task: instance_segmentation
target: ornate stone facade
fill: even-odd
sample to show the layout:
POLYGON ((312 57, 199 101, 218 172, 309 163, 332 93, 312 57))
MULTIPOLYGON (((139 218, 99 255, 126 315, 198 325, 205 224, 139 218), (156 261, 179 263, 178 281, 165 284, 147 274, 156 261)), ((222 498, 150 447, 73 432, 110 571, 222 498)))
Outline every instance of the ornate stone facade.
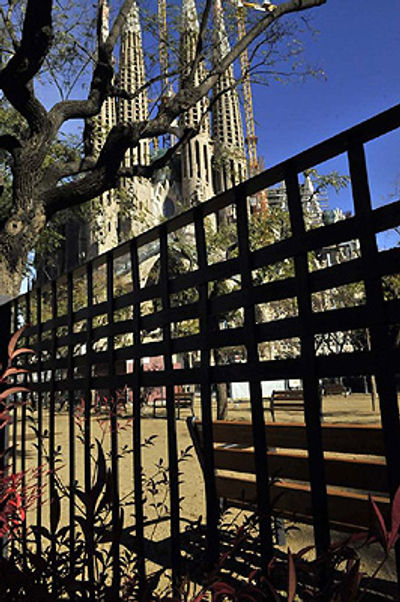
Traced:
MULTIPOLYGON (((122 180, 120 190, 106 193, 93 202, 93 215, 92 224, 89 228, 88 258, 112 248, 120 242, 145 230, 159 222, 162 217, 170 217, 177 211, 202 202, 245 179, 248 175, 243 127, 233 68, 229 68, 221 77, 213 93, 218 97, 212 112, 212 124, 209 111, 209 98, 205 97, 180 117, 180 126, 200 129, 198 133, 184 146, 173 165, 159 173, 151 180, 140 178, 122 180)), ((146 84, 145 62, 139 11, 135 2, 122 30, 119 62, 118 85, 132 95, 146 84)), ((104 104, 100 113, 93 121, 92 135, 95 152, 99 152, 111 127, 117 123, 147 119, 149 114, 149 103, 146 88, 131 100, 121 99, 116 107, 115 99, 108 99, 104 104)), ((189 69, 195 55, 199 32, 199 24, 195 0, 182 0, 182 12, 179 61, 180 83, 189 75, 189 69)), ((229 44, 219 0, 215 0, 214 21, 215 30, 214 61, 218 61, 229 49, 229 44)), ((156 151, 150 140, 142 140, 138 148, 126 152, 125 166, 130 167, 138 163, 148 165, 156 151)), ((106 0, 102 0, 101 15, 103 38, 108 34, 109 7, 106 0)), ((206 65, 201 61, 194 74, 194 85, 199 84, 206 75, 206 65)))

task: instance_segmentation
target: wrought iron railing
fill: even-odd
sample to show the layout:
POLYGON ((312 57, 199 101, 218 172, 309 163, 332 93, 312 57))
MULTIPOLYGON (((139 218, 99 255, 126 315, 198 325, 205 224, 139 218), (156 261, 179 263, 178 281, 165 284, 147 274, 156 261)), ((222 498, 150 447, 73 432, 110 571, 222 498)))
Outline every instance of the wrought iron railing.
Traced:
MULTIPOLYGON (((94 471, 90 458, 92 442, 91 421, 93 391, 102 391, 110 395, 126 386, 132 394, 133 432, 132 472, 137 569, 142 579, 145 573, 145 550, 141 443, 142 439, 141 394, 148 387, 165 387, 170 497, 171 562, 174 582, 180 581, 181 566, 179 486, 174 387, 195 384, 199 392, 204 435, 207 500, 207 535, 211 556, 217 556, 218 528, 218 507, 214 476, 212 417, 212 384, 243 381, 249 383, 254 441, 262 562, 270 558, 273 548, 269 516, 268 475, 262 381, 293 378, 302 379, 305 402, 304 415, 307 433, 316 548, 323 550, 330 543, 320 418, 320 379, 325 377, 375 374, 377 385, 391 496, 400 484, 400 430, 396 379, 400 357, 399 349, 393 346, 388 329, 400 322, 400 299, 387 300, 383 292, 382 281, 400 272, 400 248, 379 251, 375 235, 400 225, 400 200, 372 209, 364 144, 400 126, 399 105, 278 165, 228 191, 156 227, 41 288, 37 288, 1 307, 2 345, 23 321, 31 324, 23 334, 37 352, 37 362, 31 365, 37 467, 47 462, 42 440, 47 439, 49 475, 37 477, 49 481, 49 499, 53 499, 56 486, 56 452, 55 419, 58 401, 64 396, 68 409, 69 447, 66 455, 71 489, 68 523, 78 529, 74 493, 76 474, 76 402, 85 398, 84 477, 86 492, 90 491, 94 471), (343 220, 316 228, 307 228, 297 175, 343 153, 347 156, 355 214, 343 220), (287 238, 253 246, 249 234, 256 218, 249 210, 248 198, 283 181, 286 186, 289 215, 287 238), (363 282, 366 301, 358 306, 316 311, 312 304, 312 294, 356 282, 363 282), (369 333, 369 347, 330 355, 316 355, 315 337, 325 333, 363 329, 369 333), (358 254, 343 262, 310 271, 309 260, 311 253, 349 241, 357 241, 358 254), (210 244, 217 219, 212 217, 228 207, 234 207, 235 221, 230 221, 230 252, 211 260, 210 244), (256 319, 257 305, 289 299, 297 298, 297 315, 265 322, 256 319), (298 339, 301 354, 284 359, 265 359, 261 353, 261 343, 298 339), (222 365, 211 361, 210 351, 230 347, 245 348, 246 362, 222 365), (254 274, 290 259, 295 270, 276 280, 257 280, 254 274), (170 260, 180 255, 179 245, 179 240, 191 240, 190 258, 182 260, 174 272, 170 260), (219 328, 220 316, 240 310, 242 321, 233 328, 219 328), (143 371, 143 358, 163 357, 162 370, 143 371), (210 296, 211 283, 233 280, 235 287, 210 296), (175 338, 172 326, 194 320, 197 326, 175 338), (189 365, 177 367, 172 357, 186 355, 198 358, 189 365)), ((112 523, 113 588, 118 592, 120 567, 119 516, 119 435, 115 413, 111 418, 110 440, 113 508, 112 523)), ((27 403, 13 409, 13 444, 20 436, 20 456, 11 451, 11 471, 26 468, 28 422, 27 403)), ((43 525, 49 506, 36 505, 35 524, 43 525)), ((71 567, 74 571, 76 532, 72 529, 69 542, 71 567)), ((88 551, 87 567, 92 566, 94 549, 88 551)), ((42 548, 40 530, 37 536, 38 551, 42 548)))

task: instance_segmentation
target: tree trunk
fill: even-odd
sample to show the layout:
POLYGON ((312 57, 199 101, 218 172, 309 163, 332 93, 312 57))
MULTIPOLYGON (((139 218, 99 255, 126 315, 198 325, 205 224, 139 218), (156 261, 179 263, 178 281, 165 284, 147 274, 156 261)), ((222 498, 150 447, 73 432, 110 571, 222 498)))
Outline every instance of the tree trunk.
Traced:
MULTIPOLYGON (((228 404, 227 383, 217 383, 216 386, 217 412, 217 420, 226 420, 228 416, 228 404)), ((213 357, 215 365, 219 365, 223 363, 225 358, 223 353, 218 349, 213 349, 213 357)))
POLYGON ((226 420, 228 416, 228 405, 227 384, 225 383, 218 383, 216 387, 217 399, 217 420, 226 420))
MULTIPOLYGON (((371 400, 372 410, 375 411, 376 409, 377 394, 377 390, 376 379, 374 374, 371 374, 371 400)), ((366 330, 366 335, 367 347, 368 351, 371 351, 371 341, 370 332, 368 328, 366 330)))
POLYGON ((0 305, 6 302, 19 295, 20 290, 23 277, 23 270, 20 264, 19 269, 11 269, 5 262, 0 259, 0 305))
POLYGON ((19 293, 22 281, 26 273, 29 253, 34 249, 39 235, 46 223, 45 210, 40 200, 33 199, 31 187, 36 183, 33 177, 31 182, 27 182, 21 177, 17 183, 22 191, 20 196, 16 197, 16 210, 12 212, 0 234, 0 295, 4 301, 16 297, 19 293), (26 196, 22 193, 26 190, 26 196))
POLYGON ((372 410, 375 411, 376 409, 376 404, 378 396, 377 393, 377 388, 375 375, 371 374, 371 398, 372 410))

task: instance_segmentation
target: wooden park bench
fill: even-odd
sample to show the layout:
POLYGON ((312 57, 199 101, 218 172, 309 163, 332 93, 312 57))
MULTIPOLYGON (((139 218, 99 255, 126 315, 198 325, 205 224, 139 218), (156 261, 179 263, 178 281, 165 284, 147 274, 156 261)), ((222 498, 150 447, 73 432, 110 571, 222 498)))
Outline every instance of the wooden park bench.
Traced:
POLYGON ((290 411, 304 411, 304 401, 303 390, 273 390, 270 401, 270 410, 272 419, 275 423, 275 413, 277 410, 290 411))
POLYGON ((328 383, 324 385, 323 386, 323 392, 324 396, 331 395, 342 395, 346 397, 351 394, 351 389, 347 387, 340 383, 328 383))
MULTIPOLYGON (((178 419, 180 419, 180 411, 182 407, 190 407, 191 411, 191 415, 194 416, 194 393, 190 391, 188 392, 175 392, 174 395, 175 405, 178 410, 178 419)), ((154 397, 153 400, 153 417, 156 418, 156 407, 166 407, 166 401, 165 397, 154 397)))
MULTIPOLYGON (((382 511, 387 512, 390 505, 381 426, 371 425, 335 424, 322 424, 322 431, 330 526, 343 530, 359 531, 368 528, 371 507, 368 496, 371 492, 382 511)), ((270 497, 274 515, 300 522, 312 523, 311 492, 310 488, 305 425, 301 423, 271 423, 266 426, 266 436, 269 447, 268 456, 269 472, 274 478, 270 488, 270 497)), ((252 427, 250 422, 238 422, 221 421, 213 423, 214 451, 217 495, 225 501, 226 505, 254 508, 257 501, 252 427)), ((202 441, 202 422, 188 418, 188 425, 201 466, 205 467, 202 441)))

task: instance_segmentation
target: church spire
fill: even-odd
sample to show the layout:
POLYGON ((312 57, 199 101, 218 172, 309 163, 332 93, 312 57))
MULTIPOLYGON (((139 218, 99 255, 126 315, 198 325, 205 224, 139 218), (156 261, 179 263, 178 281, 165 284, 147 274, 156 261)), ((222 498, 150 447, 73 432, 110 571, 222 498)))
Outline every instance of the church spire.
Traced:
MULTIPOLYGON (((210 132, 209 103, 207 96, 203 98, 181 116, 181 123, 184 127, 193 128, 199 127, 199 133, 190 140, 182 149, 182 195, 185 204, 192 205, 210 198, 213 194, 212 181, 212 169, 211 165, 212 147, 210 132)), ((180 75, 181 85, 190 74, 191 67, 195 58, 199 33, 199 25, 195 0, 182 0, 182 10, 180 52, 180 75)), ((204 62, 201 60, 194 74, 194 86, 198 85, 204 80, 206 73, 204 62)))
MULTIPOLYGON (((121 88, 134 96, 131 100, 121 99, 119 103, 118 117, 120 123, 133 123, 147 120, 149 113, 149 104, 146 85, 145 63, 139 11, 138 4, 134 1, 128 14, 121 33, 119 76, 119 83, 121 88)), ((158 213, 152 205, 150 183, 148 179, 138 178, 127 178, 122 180, 121 186, 131 205, 135 207, 135 219, 123 219, 121 223, 124 237, 129 237, 143 230, 144 224, 150 225, 158 213)), ((124 166, 130 168, 136 165, 148 165, 150 161, 150 139, 141 139, 138 146, 127 151, 124 160, 124 166)))
POLYGON ((195 0, 182 0, 182 10, 181 14, 183 29, 184 32, 192 31, 198 34, 199 32, 199 25, 195 0))
MULTIPOLYGON (((146 84, 144 56, 138 6, 134 1, 122 30, 121 40, 119 76, 120 87, 133 95, 146 84)), ((145 88, 131 100, 120 99, 119 108, 119 121, 125 123, 136 122, 148 119, 148 102, 147 91, 145 88)), ((125 160, 125 166, 130 167, 136 164, 148 165, 150 160, 150 151, 149 140, 142 140, 137 148, 128 151, 125 160)))
POLYGON ((139 10, 136 2, 134 2, 123 26, 122 31, 122 37, 130 33, 137 35, 141 41, 142 37, 140 22, 139 17, 139 10))
POLYGON ((227 55, 230 50, 230 46, 228 37, 226 31, 223 15, 223 11, 221 3, 221 0, 214 0, 214 8, 213 15, 214 13, 213 46, 213 54, 214 62, 223 59, 227 55))
POLYGON ((98 8, 98 33, 101 35, 99 36, 103 44, 105 43, 109 35, 109 21, 110 13, 109 6, 107 0, 100 0, 98 8))
MULTIPOLYGON (((90 242, 89 247, 88 258, 92 257, 104 252, 118 244, 118 204, 114 192, 111 190, 104 193, 98 198, 92 201, 91 207, 93 212, 93 216, 90 222, 89 233, 90 242)), ((116 124, 117 120, 116 109, 116 103, 114 98, 109 97, 104 101, 99 114, 91 119, 91 125, 89 129, 92 133, 91 147, 95 156, 99 155, 103 147, 109 132, 116 124)), ((103 43, 107 40, 109 33, 109 8, 107 0, 100 0, 98 7, 98 30, 103 43)))
MULTIPOLYGON (((242 120, 239 105, 239 100, 233 66, 232 64, 220 77, 213 91, 215 101, 213 105, 213 131, 215 166, 215 192, 219 193, 243 181, 247 176, 247 165, 244 144, 244 137, 242 120)), ((213 62, 216 67, 230 51, 230 45, 224 22, 221 0, 214 0, 213 62)))

